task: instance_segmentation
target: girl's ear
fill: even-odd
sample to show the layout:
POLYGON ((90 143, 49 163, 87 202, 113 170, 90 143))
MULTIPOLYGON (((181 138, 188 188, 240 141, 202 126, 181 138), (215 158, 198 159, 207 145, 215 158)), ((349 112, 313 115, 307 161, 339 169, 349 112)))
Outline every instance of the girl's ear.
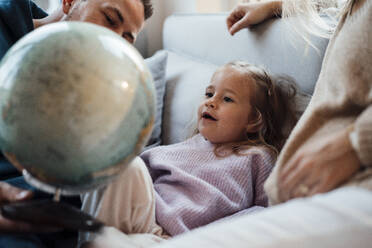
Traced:
POLYGON ((260 130, 262 129, 263 124, 262 119, 260 119, 253 122, 254 123, 249 123, 246 127, 246 129, 247 133, 256 133, 260 130))
POLYGON ((62 6, 64 14, 68 14, 71 8, 72 4, 72 2, 75 0, 63 0, 63 4, 62 6))
POLYGON ((257 113, 257 117, 253 120, 247 124, 246 129, 247 133, 256 133, 260 130, 261 130, 263 126, 263 122, 262 115, 258 110, 257 113))

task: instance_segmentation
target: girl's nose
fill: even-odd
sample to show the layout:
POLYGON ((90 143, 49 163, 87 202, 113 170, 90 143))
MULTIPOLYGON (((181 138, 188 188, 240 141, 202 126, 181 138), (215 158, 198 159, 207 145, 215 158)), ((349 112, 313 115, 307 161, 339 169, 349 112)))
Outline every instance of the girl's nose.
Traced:
POLYGON ((206 104, 206 107, 212 108, 216 108, 216 104, 214 100, 212 99, 208 99, 210 100, 206 101, 205 106, 206 104))

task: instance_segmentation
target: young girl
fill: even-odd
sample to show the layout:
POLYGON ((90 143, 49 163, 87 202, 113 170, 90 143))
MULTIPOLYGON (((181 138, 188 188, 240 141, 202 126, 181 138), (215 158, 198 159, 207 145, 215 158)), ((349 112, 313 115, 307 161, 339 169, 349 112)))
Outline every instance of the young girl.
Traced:
POLYGON ((296 121, 294 110, 294 88, 289 84, 276 83, 270 75, 262 69, 243 62, 234 62, 223 66, 214 73, 210 85, 206 88, 205 97, 198 110, 197 134, 184 142, 166 146, 160 146, 146 151, 136 158, 119 178, 102 191, 88 194, 83 197, 83 209, 109 225, 117 228, 125 233, 150 233, 164 238, 180 234, 231 215, 254 211, 267 206, 268 202, 263 190, 263 185, 273 166, 277 152, 281 149, 286 136, 283 126, 291 127, 296 121))

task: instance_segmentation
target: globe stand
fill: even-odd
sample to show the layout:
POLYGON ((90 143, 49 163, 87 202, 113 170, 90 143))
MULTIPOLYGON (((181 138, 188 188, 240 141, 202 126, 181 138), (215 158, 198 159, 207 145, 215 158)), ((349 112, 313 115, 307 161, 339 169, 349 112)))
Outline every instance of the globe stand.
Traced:
MULTIPOLYGON (((1 208, 1 212, 4 217, 12 220, 30 223, 38 226, 42 225, 47 227, 60 228, 75 231, 82 231, 97 232, 103 227, 103 223, 97 220, 91 216, 83 212, 79 209, 67 204, 60 202, 60 198, 62 190, 60 189, 54 189, 54 198, 52 199, 32 200, 26 201, 3 205, 1 208)), ((34 178, 24 170, 23 173, 26 180, 30 184, 50 193, 53 187, 40 182, 34 178)))

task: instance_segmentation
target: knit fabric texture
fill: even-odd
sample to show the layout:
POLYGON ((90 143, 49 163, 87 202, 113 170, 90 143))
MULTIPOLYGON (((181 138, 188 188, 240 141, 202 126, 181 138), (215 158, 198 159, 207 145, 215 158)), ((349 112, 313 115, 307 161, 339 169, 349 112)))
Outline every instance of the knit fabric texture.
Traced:
POLYGON ((366 0, 364 4, 351 15, 347 13, 341 18, 337 29, 328 46, 314 94, 308 107, 291 134, 279 157, 276 165, 265 185, 271 204, 279 203, 277 186, 278 178, 278 172, 290 159, 299 148, 313 141, 346 129, 353 125, 356 133, 356 143, 353 147, 362 165, 362 169, 344 185, 360 186, 372 190, 372 69, 372 31, 371 27, 372 19, 372 0, 366 0))
POLYGON ((156 194, 156 220, 169 234, 173 236, 210 223, 219 219, 235 214, 244 210, 251 212, 255 209, 259 209, 267 206, 268 201, 263 189, 264 182, 270 173, 275 159, 265 148, 250 148, 245 156, 231 155, 222 159, 215 155, 213 145, 199 134, 181 143, 166 146, 162 146, 151 149, 140 155, 148 167, 153 181, 156 194))

